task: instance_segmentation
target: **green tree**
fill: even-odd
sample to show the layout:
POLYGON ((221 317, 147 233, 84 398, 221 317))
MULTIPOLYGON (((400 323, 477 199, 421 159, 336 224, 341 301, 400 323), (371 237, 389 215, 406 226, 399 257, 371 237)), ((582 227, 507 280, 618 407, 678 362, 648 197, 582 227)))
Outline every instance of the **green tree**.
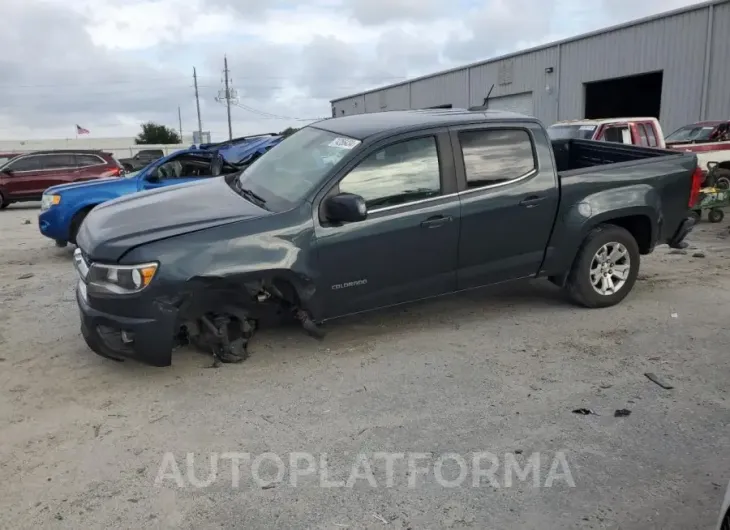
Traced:
POLYGON ((174 129, 152 122, 149 122, 142 124, 142 131, 135 139, 135 144, 154 144, 158 145, 163 144, 178 144, 182 143, 180 136, 174 129))
POLYGON ((289 127, 279 133, 277 133, 285 138, 293 134, 299 130, 299 128, 297 128, 289 127))

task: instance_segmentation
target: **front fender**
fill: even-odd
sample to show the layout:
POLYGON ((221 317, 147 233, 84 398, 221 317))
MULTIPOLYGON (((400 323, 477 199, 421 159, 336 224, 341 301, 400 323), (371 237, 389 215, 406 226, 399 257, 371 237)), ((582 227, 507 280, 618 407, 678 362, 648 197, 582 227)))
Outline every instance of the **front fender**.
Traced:
POLYGON ((277 296, 281 295, 290 303, 314 312, 316 276, 316 253, 310 209, 308 205, 296 210, 271 216, 239 221, 145 244, 130 250, 121 259, 122 263, 160 262, 160 277, 154 280, 160 282, 172 303, 185 307, 187 316, 202 311, 221 309, 222 304, 250 305, 264 285, 264 292, 277 296))
POLYGON ((663 222, 661 198, 653 187, 643 184, 603 190, 587 196, 583 200, 574 203, 559 211, 559 218, 549 246, 553 250, 552 255, 548 257, 543 268, 545 275, 551 276, 567 274, 583 242, 592 229, 601 224, 637 216, 645 217, 651 225, 651 247, 657 239, 663 222))

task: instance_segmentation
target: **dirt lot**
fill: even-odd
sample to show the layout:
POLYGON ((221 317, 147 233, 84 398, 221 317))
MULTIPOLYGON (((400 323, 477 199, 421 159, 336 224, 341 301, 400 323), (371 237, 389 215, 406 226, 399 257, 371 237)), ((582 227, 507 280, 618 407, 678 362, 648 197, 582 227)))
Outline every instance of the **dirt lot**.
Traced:
MULTIPOLYGON (((706 258, 672 254, 664 247, 643 261, 641 277, 632 295, 619 307, 593 311, 573 308, 553 286, 540 282, 489 290, 352 319, 330 325, 328 338, 319 343, 292 329, 261 332, 251 345, 252 358, 242 364, 210 369, 211 359, 195 351, 177 351, 172 368, 156 369, 132 362, 118 363, 95 356, 79 336, 70 248, 58 249, 37 233, 35 205, 0 212, 0 528, 338 528, 705 529, 713 526, 730 472, 730 353, 730 242, 727 224, 701 226, 690 239, 706 258), (382 460, 370 460, 378 487, 360 479, 353 487, 321 487, 318 476, 303 477, 292 487, 288 463, 283 482, 262 488, 242 471, 240 487, 232 487, 230 461, 220 460, 218 477, 208 487, 192 487, 186 465, 186 452, 194 453, 198 479, 206 477, 208 454, 229 452, 276 453, 287 463, 291 452, 327 453, 331 478, 348 477, 356 454, 401 453, 463 454, 490 452, 504 465, 509 452, 520 462, 539 453, 542 479, 508 483, 500 470, 497 483, 473 485, 471 476, 457 488, 440 486, 433 468, 411 489, 405 461, 396 462, 393 487, 386 487, 382 460), (169 477, 155 485, 164 457, 170 451, 185 481, 181 488, 169 477), (564 477, 546 488, 546 474, 562 451, 575 487, 564 477), (653 371, 675 387, 666 391, 643 377, 653 371), (570 412, 582 406, 599 414, 582 417, 570 412), (631 409, 628 418, 614 418, 615 409, 631 409)), ((442 470, 451 479, 459 472, 453 461, 442 470)))

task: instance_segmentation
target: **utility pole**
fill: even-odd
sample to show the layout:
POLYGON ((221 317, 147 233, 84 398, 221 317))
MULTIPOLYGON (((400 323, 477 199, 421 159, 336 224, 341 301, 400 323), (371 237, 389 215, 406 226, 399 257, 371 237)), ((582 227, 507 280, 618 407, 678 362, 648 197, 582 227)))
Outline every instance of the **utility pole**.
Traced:
POLYGON ((200 109, 199 94, 198 89, 197 76, 195 66, 193 72, 194 82, 195 94, 197 113, 198 127, 199 139, 199 143, 202 143, 202 125, 200 109))
POLYGON ((179 130, 180 136, 180 141, 183 142, 182 120, 181 115, 181 108, 182 107, 178 106, 179 130))
POLYGON ((229 85, 229 73, 227 60, 227 56, 224 55, 224 64, 225 86, 225 96, 227 107, 228 130, 229 132, 229 140, 232 140, 231 108, 231 95, 229 85))

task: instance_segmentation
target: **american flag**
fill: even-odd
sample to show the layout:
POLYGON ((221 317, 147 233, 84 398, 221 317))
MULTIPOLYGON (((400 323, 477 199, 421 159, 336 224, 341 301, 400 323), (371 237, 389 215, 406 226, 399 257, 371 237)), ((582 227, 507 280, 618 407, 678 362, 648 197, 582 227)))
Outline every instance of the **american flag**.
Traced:
POLYGON ((81 135, 85 134, 89 134, 89 130, 86 129, 82 127, 77 124, 76 127, 77 134, 81 134, 81 135))

